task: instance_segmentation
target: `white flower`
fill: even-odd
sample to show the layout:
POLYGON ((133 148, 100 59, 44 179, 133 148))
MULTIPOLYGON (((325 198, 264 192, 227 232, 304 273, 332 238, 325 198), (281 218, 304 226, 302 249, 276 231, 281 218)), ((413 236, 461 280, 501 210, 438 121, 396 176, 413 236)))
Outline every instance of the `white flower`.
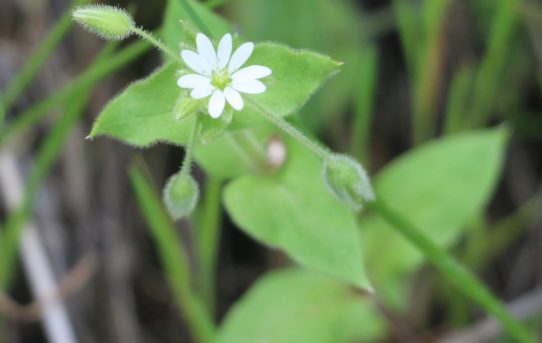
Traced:
POLYGON ((265 92, 266 86, 258 79, 271 75, 271 69, 264 66, 256 65, 240 68, 250 57, 254 48, 254 44, 249 42, 242 44, 232 55, 232 36, 228 34, 224 35, 220 41, 216 53, 211 41, 206 35, 198 33, 196 38, 197 52, 186 50, 181 50, 181 56, 186 65, 198 74, 185 74, 177 80, 178 87, 192 89, 190 96, 195 99, 202 99, 210 96, 208 111, 211 117, 216 118, 220 117, 224 110, 227 101, 235 110, 240 111, 245 105, 240 93, 257 94, 265 92))

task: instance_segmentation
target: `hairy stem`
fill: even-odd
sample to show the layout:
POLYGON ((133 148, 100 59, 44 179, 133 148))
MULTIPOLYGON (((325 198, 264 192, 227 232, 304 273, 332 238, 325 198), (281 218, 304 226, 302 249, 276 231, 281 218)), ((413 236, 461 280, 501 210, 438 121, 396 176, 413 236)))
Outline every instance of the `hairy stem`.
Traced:
POLYGON ((329 151, 324 148, 313 141, 300 131, 300 130, 293 126, 281 117, 276 116, 261 107, 253 101, 249 99, 246 101, 251 104, 253 108, 257 110, 263 117, 296 140, 302 144, 315 155, 323 161, 330 161, 330 155, 329 151))
POLYGON ((374 210, 383 218, 399 233, 421 252, 428 260, 432 264, 453 284, 467 296, 477 303, 486 311, 498 320, 509 335, 513 338, 515 342, 530 343, 535 343, 528 330, 511 316, 499 300, 484 286, 478 281, 474 275, 445 251, 435 244, 427 237, 415 226, 405 218, 388 206, 381 200, 376 200, 375 202, 367 203, 368 207, 374 210))
POLYGON ((192 157, 193 147, 195 139, 199 125, 199 118, 196 118, 189 140, 189 141, 185 149, 185 154, 182 165, 181 170, 181 176, 184 177, 190 174, 192 161, 192 157))
POLYGON ((180 62, 183 63, 183 62, 179 55, 177 54, 157 38, 155 37, 149 32, 137 27, 133 27, 131 30, 136 34, 143 39, 147 41, 160 50, 175 60, 180 62))

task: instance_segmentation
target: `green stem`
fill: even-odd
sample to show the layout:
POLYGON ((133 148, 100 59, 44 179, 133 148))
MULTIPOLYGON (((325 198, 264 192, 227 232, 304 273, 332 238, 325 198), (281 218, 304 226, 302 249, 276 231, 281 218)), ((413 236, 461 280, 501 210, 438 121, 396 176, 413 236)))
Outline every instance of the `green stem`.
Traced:
POLYGON ((445 277, 465 294, 498 320, 509 335, 513 338, 515 342, 528 343, 535 342, 528 330, 520 323, 515 320, 507 311, 498 299, 486 288, 465 268, 452 257, 434 243, 410 222, 385 204, 380 199, 372 203, 367 203, 368 207, 373 209, 393 227, 398 232, 427 257, 427 258, 445 277))
POLYGON ((203 207, 200 218, 200 224, 197 230, 198 238, 201 274, 200 286, 202 290, 202 294, 211 314, 214 313, 215 305, 215 275, 216 269, 217 249, 220 233, 220 224, 221 220, 220 211, 222 180, 215 177, 210 176, 207 181, 203 203, 203 207))
POLYGON ((197 132, 199 125, 199 118, 196 117, 192 131, 189 140, 188 144, 187 144, 185 149, 185 153, 181 169, 181 176, 184 177, 190 174, 191 170, 192 159, 193 147, 197 133, 197 132))
POLYGON ((142 167, 135 165, 130 168, 129 175, 139 204, 158 248, 159 255, 179 307, 183 313, 192 336, 200 343, 210 343, 213 339, 215 328, 212 320, 199 297, 194 294, 191 285, 190 266, 186 252, 178 238, 175 227, 171 222, 159 198, 144 172, 142 167))
POLYGON ((179 54, 177 54, 157 38, 155 37, 150 33, 142 29, 137 27, 134 27, 130 30, 134 33, 141 37, 143 39, 147 41, 163 52, 168 55, 175 60, 184 63, 181 58, 179 54))
POLYGON ((329 161, 331 157, 329 151, 317 144, 310 139, 298 129, 293 126, 281 117, 276 116, 261 107, 253 101, 249 99, 246 101, 251 104, 253 108, 257 110, 263 117, 296 140, 302 144, 309 150, 319 158, 323 161, 329 161))
POLYGON ((0 143, 4 143, 17 133, 28 129, 45 116, 48 111, 52 109, 60 103, 72 97, 77 93, 107 76, 124 66, 148 50, 149 46, 146 42, 139 41, 129 45, 116 54, 106 60, 95 61, 87 70, 54 94, 48 97, 24 112, 18 115, 14 121, 6 126, 4 133, 0 138, 0 143))
MULTIPOLYGON (((40 45, 26 62, 18 74, 13 79, 4 92, 3 102, 5 111, 9 113, 13 105, 35 76, 43 64, 51 53, 64 37, 72 26, 73 22, 71 15, 71 9, 67 9, 53 27, 50 32, 40 45)), ((74 0, 72 5, 81 5, 87 3, 89 0, 74 0)))

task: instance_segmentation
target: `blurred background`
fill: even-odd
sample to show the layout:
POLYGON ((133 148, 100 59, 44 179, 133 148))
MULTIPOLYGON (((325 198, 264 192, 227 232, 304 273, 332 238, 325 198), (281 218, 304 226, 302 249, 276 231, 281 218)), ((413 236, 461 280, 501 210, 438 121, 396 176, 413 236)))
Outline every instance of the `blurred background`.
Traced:
MULTIPOLYGON (((531 321, 535 328, 542 324, 542 88, 542 6, 538 1, 492 0, 455 1, 357 0, 212 0, 200 2, 229 20, 244 39, 253 41, 270 40, 323 52, 344 63, 343 71, 328 82, 297 116, 297 123, 335 151, 350 152, 363 162, 373 176, 394 158, 434 138, 505 123, 511 134, 502 173, 485 213, 467 224, 450 251, 471 269, 504 302, 515 307, 513 312, 531 321)), ((73 3, 67 0, 0 0, 0 88, 6 113, 0 161, 3 266, 12 276, 4 278, 0 295, 0 342, 48 342, 41 325, 40 304, 33 303, 31 275, 20 258, 9 258, 10 227, 33 228, 62 287, 54 297, 65 298, 70 321, 80 342, 191 342, 183 317, 177 308, 151 236, 127 176, 127 168, 134 159, 145 160, 158 190, 178 167, 183 149, 159 144, 142 152, 107 138, 85 141, 92 124, 106 102, 131 82, 145 76, 160 65, 160 54, 147 49, 133 49, 123 61, 111 61, 100 77, 84 76, 96 60, 107 61, 110 51, 123 49, 130 41, 111 46, 72 24, 66 12, 73 3), (39 47, 46 58, 22 69, 39 47)), ((364 340, 378 342, 474 342, 499 338, 478 308, 453 292, 429 267, 419 267, 411 274, 416 286, 400 311, 380 303, 378 315, 386 329, 364 340)), ((282 253, 266 248, 240 231, 216 202, 220 227, 216 275, 216 319, 220 322, 229 308, 267 271, 290 263, 282 253)), ((143 28, 156 31, 161 25, 167 0, 102 1, 128 9, 143 28)), ((223 181, 209 178, 196 166, 195 174, 209 197, 219 198, 223 181)), ((191 221, 177 223, 178 234, 192 252, 191 221)))

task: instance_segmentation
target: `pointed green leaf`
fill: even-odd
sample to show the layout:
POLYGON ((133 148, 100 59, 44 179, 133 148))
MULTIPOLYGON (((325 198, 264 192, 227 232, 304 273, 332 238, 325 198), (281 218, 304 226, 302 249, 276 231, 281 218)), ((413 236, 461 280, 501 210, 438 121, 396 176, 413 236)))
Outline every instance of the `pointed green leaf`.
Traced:
POLYGON ((228 212, 239 227, 258 240, 270 246, 282 249, 295 261, 307 267, 333 276, 363 288, 370 288, 363 265, 361 247, 355 213, 330 194, 324 185, 321 175, 323 166, 320 161, 299 144, 289 141, 287 145, 287 162, 276 174, 262 175, 249 175, 243 176, 230 183, 225 189, 224 200, 228 212))
POLYGON ((262 43, 258 44, 246 65, 254 64, 267 66, 272 69, 273 74, 264 80, 268 88, 266 92, 260 95, 250 95, 251 99, 269 112, 279 116, 283 116, 294 112, 302 106, 314 92, 320 88, 327 79, 339 71, 341 64, 322 54, 306 50, 294 50, 284 45, 273 43, 262 43))
POLYGON ((190 123, 196 116, 191 116, 185 121, 176 119, 173 110, 182 91, 176 86, 176 72, 178 65, 170 64, 161 68, 145 79, 137 81, 130 85, 118 96, 108 103, 95 123, 88 138, 93 138, 99 135, 106 135, 120 140, 131 145, 142 147, 152 144, 158 141, 168 142, 174 144, 180 144, 187 141, 192 124, 190 123))
POLYGON ((370 340, 379 336, 384 329, 384 322, 376 316, 369 300, 345 285, 327 277, 293 269, 270 273, 258 281, 227 315, 216 339, 216 343, 252 343, 259 342, 288 343, 346 343, 370 340))
MULTIPOLYGON (((262 80, 268 88, 264 94, 250 95, 243 95, 243 97, 248 98, 262 108, 277 116, 285 116, 294 112, 301 108, 305 103, 324 83, 330 77, 339 71, 341 64, 322 54, 306 50, 295 50, 283 45, 274 43, 261 43, 256 45, 252 55, 245 65, 262 65, 271 68, 272 75, 262 80)), ((248 105, 243 111, 235 114, 233 127, 241 126, 242 127, 251 126, 264 120, 248 105)))
MULTIPOLYGON (((186 142, 194 115, 181 120, 176 119, 175 108, 181 95, 181 90, 176 84, 179 65, 172 63, 163 67, 145 79, 133 83, 107 105, 96 122, 90 136, 105 135, 121 140, 129 144, 142 147, 161 141, 176 144, 181 144, 186 142)), ((298 109, 320 86, 325 79, 337 72, 340 64, 322 55, 307 51, 296 51, 281 45, 270 43, 264 43, 256 46, 255 50, 247 65, 258 64, 269 66, 274 74, 266 79, 267 90, 264 94, 242 96, 277 116, 284 116, 298 109)), ((242 112, 233 112, 233 120, 228 129, 233 130, 252 127, 265 121, 248 104, 242 112)))
MULTIPOLYGON (((506 130, 500 128, 450 136, 424 145, 399 158, 378 175, 375 181, 376 193, 391 207, 415 225, 440 246, 448 247, 457 241, 466 222, 482 210, 490 197, 500 174, 507 135, 506 130)), ((367 260, 378 290, 383 296, 382 287, 389 289, 388 300, 400 304, 405 283, 404 278, 423 262, 423 256, 401 237, 396 234, 381 218, 373 216, 364 217, 360 225, 362 229, 367 260)))

